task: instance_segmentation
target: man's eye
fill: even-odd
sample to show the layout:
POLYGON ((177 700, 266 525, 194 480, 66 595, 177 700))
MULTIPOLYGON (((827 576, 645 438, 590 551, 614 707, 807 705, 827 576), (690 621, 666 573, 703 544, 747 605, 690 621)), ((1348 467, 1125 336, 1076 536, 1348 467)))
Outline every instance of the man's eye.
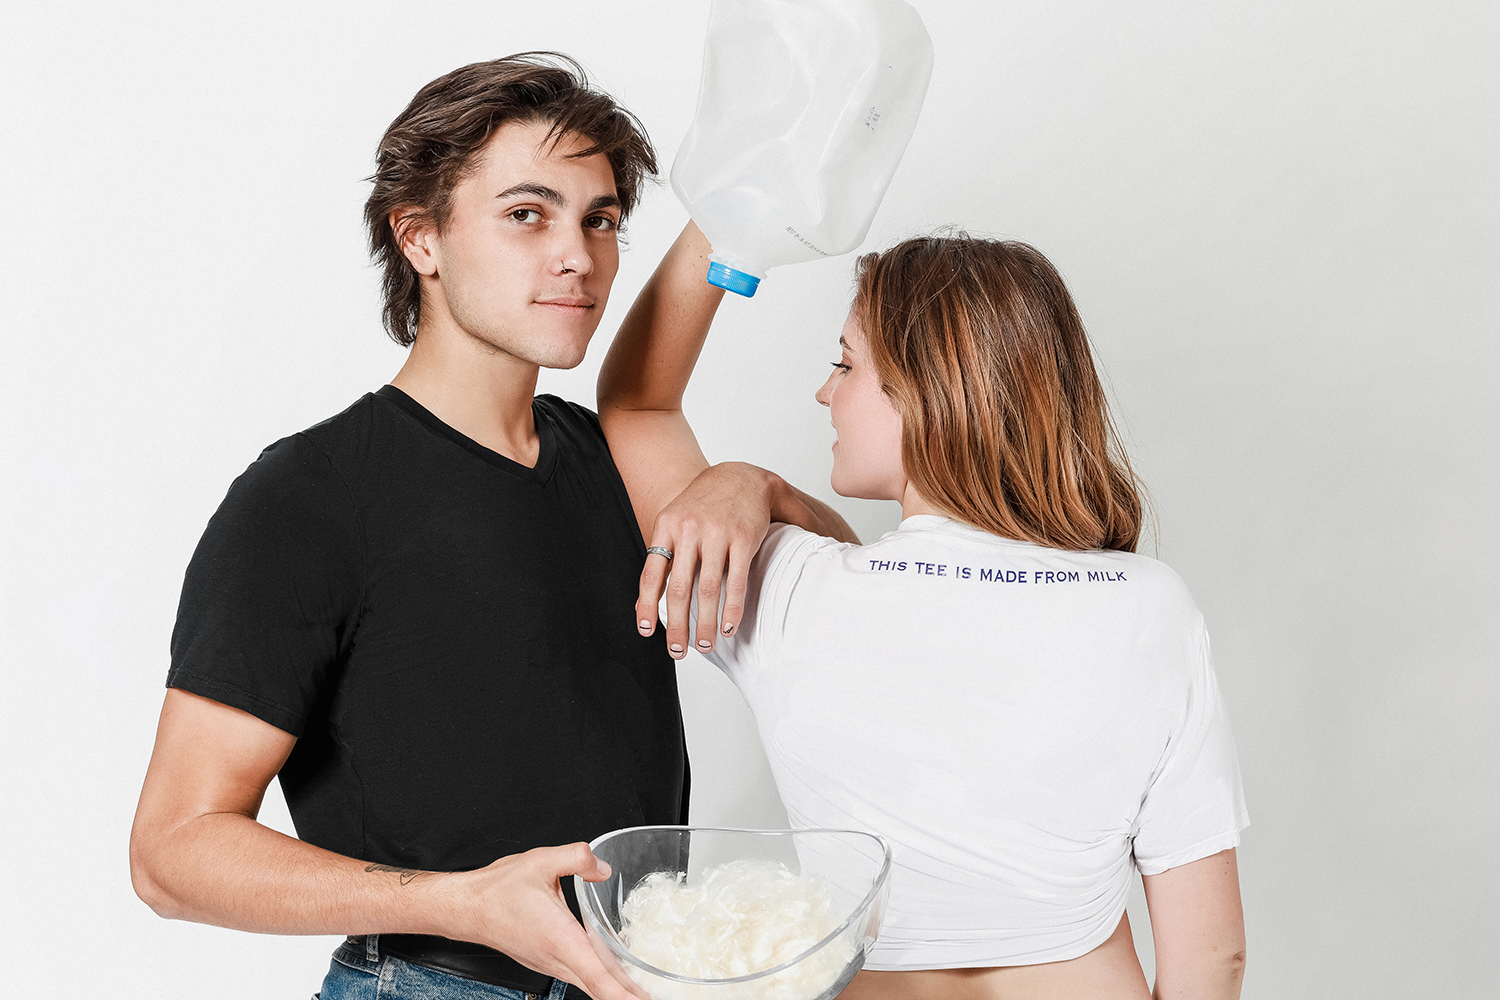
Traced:
POLYGON ((531 224, 541 221, 541 214, 538 210, 529 208, 518 208, 509 213, 511 219, 524 224, 531 224))
POLYGON ((614 219, 608 216, 591 216, 585 220, 584 224, 586 228, 594 229, 602 231, 609 231, 617 228, 617 224, 614 219))

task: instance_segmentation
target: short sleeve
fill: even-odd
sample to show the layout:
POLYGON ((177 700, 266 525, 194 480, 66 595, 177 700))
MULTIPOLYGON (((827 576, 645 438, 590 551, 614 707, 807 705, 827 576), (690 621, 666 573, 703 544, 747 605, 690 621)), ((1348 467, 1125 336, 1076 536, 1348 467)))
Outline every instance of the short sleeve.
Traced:
POLYGON ((1134 857, 1141 874, 1154 875, 1239 845, 1239 832, 1249 825, 1234 742, 1211 661, 1207 632, 1199 629, 1183 718, 1167 744, 1163 759, 1151 781, 1138 816, 1134 838, 1134 857))
POLYGON ((357 621, 363 570, 359 523, 350 492, 325 455, 310 441, 299 434, 273 444, 236 480, 208 525, 187 570, 173 635, 167 685, 241 709, 299 738, 319 698, 330 684, 357 621))
MULTIPOLYGON (((733 637, 718 636, 713 652, 704 655, 741 688, 748 672, 764 658, 767 646, 779 637, 803 566, 811 553, 836 541, 788 524, 774 524, 753 559, 749 570, 745 608, 738 629, 733 637)), ((690 634, 696 631, 699 610, 695 588, 691 609, 690 634)))

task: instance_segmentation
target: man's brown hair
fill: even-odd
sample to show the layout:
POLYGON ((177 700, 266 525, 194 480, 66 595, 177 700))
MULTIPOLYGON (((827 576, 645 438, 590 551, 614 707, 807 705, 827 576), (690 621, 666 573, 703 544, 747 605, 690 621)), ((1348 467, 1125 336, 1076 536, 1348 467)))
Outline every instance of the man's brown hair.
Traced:
POLYGON ((867 341, 876 372, 902 417, 902 458, 906 476, 924 500, 947 515, 994 534, 1057 548, 1136 550, 1143 512, 1137 480, 1119 443, 1078 312, 1058 272, 1042 254, 1025 243, 974 238, 960 234, 912 239, 858 261, 854 315, 867 341))
POLYGON ((658 170, 654 150, 641 123, 606 94, 591 87, 581 66, 571 58, 556 52, 536 51, 463 66, 425 85, 386 131, 378 147, 374 187, 363 209, 372 256, 383 268, 383 323, 392 340, 407 347, 415 340, 420 314, 420 282, 401 250, 400 237, 389 221, 393 210, 413 205, 417 210, 406 217, 406 224, 431 225, 440 231, 450 216, 452 190, 474 167, 489 138, 505 123, 549 123, 549 141, 555 143, 567 136, 582 136, 589 144, 569 156, 605 155, 612 167, 623 220, 637 203, 644 180, 658 170))

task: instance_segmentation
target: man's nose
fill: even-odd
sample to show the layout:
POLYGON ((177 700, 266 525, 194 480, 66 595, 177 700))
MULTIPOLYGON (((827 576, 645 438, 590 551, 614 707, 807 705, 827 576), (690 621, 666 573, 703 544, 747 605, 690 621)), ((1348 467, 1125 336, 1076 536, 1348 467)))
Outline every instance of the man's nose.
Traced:
POLYGON ((575 273, 583 276, 592 272, 594 264, 586 238, 580 227, 559 225, 554 225, 553 230, 556 235, 556 241, 552 249, 553 257, 553 271, 558 274, 575 273))

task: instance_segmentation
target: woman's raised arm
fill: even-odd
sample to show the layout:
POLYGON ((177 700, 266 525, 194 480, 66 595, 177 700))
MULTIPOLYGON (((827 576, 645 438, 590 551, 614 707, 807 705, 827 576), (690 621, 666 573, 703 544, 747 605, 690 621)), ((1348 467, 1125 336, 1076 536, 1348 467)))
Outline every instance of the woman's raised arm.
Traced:
POLYGON ((695 224, 689 222, 637 297, 615 337, 600 372, 597 385, 598 412, 616 464, 624 480, 644 536, 649 539, 658 513, 709 465, 682 411, 681 401, 724 292, 704 281, 711 246, 695 224))
POLYGON ((696 577, 700 608, 718 609, 721 588, 726 591, 721 624, 711 613, 702 616, 693 645, 702 651, 711 650, 719 630, 727 636, 737 628, 743 611, 750 562, 774 520, 847 541, 859 541, 837 512, 764 470, 737 462, 710 467, 682 410, 682 398, 724 292, 704 281, 711 245, 690 221, 634 301, 606 357, 597 384, 597 405, 602 426, 648 545, 675 553, 671 560, 647 557, 635 613, 641 633, 649 635, 655 629, 659 599, 665 589, 668 605, 668 645, 673 657, 684 657, 688 642, 688 610, 696 577))

